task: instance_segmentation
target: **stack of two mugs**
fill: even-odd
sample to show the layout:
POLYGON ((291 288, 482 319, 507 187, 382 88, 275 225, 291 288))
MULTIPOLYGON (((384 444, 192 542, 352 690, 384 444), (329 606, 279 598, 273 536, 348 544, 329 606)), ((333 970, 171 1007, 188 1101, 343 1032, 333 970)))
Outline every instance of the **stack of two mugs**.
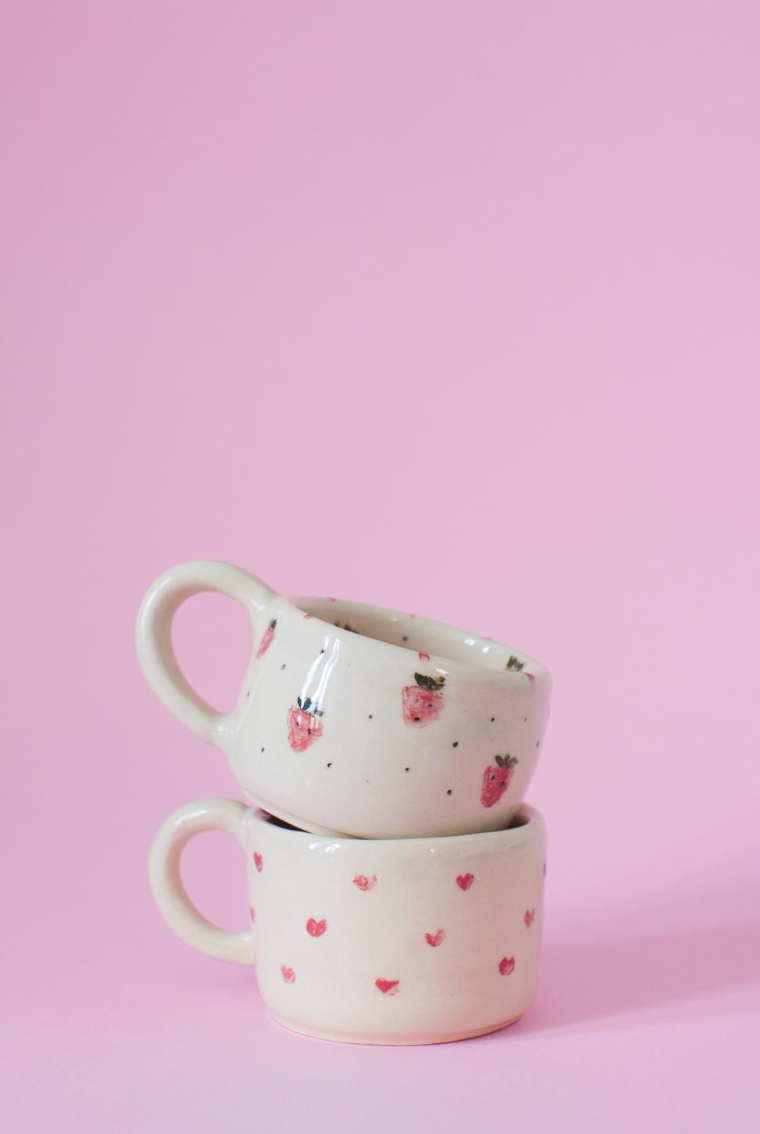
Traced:
POLYGON ((146 678, 159 699, 197 736, 220 747, 253 809, 233 800, 202 800, 180 809, 159 829, 150 854, 150 883, 159 909, 174 932, 204 954, 256 968, 261 995, 279 1023, 300 1033, 347 1042, 410 1044, 452 1041, 496 1030, 519 1018, 535 996, 540 945, 545 864, 545 827, 539 813, 522 802, 541 750, 549 705, 551 676, 538 662, 491 640, 411 615, 328 598, 284 598, 242 569, 218 562, 195 562, 170 570, 151 587, 142 604, 137 625, 138 654, 146 678), (172 617, 183 600, 202 591, 222 592, 246 607, 253 624, 254 652, 234 711, 217 713, 194 692, 180 671, 171 644, 172 617), (248 860, 250 930, 233 934, 214 926, 194 907, 180 881, 180 857, 187 840, 205 830, 225 830, 241 843, 248 860))

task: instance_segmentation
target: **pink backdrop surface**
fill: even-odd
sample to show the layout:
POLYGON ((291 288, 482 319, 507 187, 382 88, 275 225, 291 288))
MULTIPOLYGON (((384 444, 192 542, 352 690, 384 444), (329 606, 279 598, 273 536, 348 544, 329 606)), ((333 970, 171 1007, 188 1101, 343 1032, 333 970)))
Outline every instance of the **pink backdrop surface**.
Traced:
MULTIPOLYGON (((370 1130, 685 1130, 757 1130, 760 915, 758 911, 758 331, 760 19, 753 3, 311 3, 23 2, 3 5, 2 357, 3 373, 3 775, 0 1072, 4 1130, 15 1132, 245 1129, 370 1130), (543 983, 535 1008, 514 1028, 468 1043, 416 1049, 344 1047, 291 1036, 269 1024, 252 973, 200 958, 173 937, 152 905, 145 872, 149 843, 163 817, 189 799, 237 793, 222 757, 184 732, 146 689, 133 654, 133 620, 143 591, 165 567, 196 556, 242 563, 286 593, 336 594, 418 612, 498 637, 546 661, 556 678, 552 720, 530 798, 548 817, 550 846, 543 983)), ((232 706, 250 645, 240 611, 218 597, 193 600, 178 620, 178 650, 192 680, 221 708, 232 706)), ((244 864, 236 846, 209 834, 187 852, 188 887, 209 915, 232 927, 245 921, 244 864)))

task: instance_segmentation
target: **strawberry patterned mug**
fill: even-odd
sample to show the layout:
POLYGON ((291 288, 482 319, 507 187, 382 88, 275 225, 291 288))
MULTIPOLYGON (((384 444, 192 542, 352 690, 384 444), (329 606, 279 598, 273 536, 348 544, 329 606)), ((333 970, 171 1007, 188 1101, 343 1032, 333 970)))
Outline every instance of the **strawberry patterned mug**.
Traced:
POLYGON ((313 833, 343 833, 372 839, 451 835, 501 829, 508 825, 525 794, 539 757, 549 710, 551 676, 539 662, 489 639, 411 615, 329 598, 285 598, 245 571, 221 562, 201 561, 173 568, 156 581, 144 598, 137 621, 137 653, 149 685, 167 708, 197 736, 222 748, 246 796, 269 813, 313 833), (176 661, 171 642, 171 622, 180 603, 203 590, 224 593, 245 606, 253 623, 254 651, 234 710, 228 716, 213 709, 189 686, 176 661))
POLYGON ((151 887, 160 912, 177 935, 205 955, 256 968, 260 994, 278 1022, 292 1030, 325 1039, 373 1044, 417 1044, 453 1041, 497 1030, 521 1017, 535 996, 540 946, 545 859, 545 828, 541 816, 530 807, 521 806, 511 827, 502 831, 431 839, 369 840, 304 833, 233 800, 211 799, 184 806, 163 824, 152 845, 149 868, 151 887), (199 832, 218 829, 233 835, 244 849, 248 861, 250 929, 231 933, 209 923, 190 901, 180 879, 180 858, 184 845, 199 832))

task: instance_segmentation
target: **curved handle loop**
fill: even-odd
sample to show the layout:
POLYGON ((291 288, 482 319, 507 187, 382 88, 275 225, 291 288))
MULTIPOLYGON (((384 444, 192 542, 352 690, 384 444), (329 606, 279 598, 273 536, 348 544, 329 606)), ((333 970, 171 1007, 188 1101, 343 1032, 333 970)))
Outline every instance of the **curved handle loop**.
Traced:
POLYGON ((186 805, 168 818, 155 836, 149 855, 149 877, 151 889, 158 908, 170 928, 184 941, 203 954, 227 962, 244 965, 255 965, 254 931, 238 932, 224 930, 207 920, 192 903, 181 879, 180 862, 182 851, 189 840, 203 831, 218 830, 229 833, 246 849, 244 820, 250 809, 240 802, 224 799, 208 799, 186 805))
POLYGON ((276 595, 266 584, 242 569, 226 563, 213 561, 194 561, 171 569, 163 574, 150 588, 142 602, 137 620, 136 641, 139 662, 148 683, 160 701, 187 727, 202 740, 220 745, 224 738, 226 716, 213 708, 192 689, 181 671, 174 652, 171 636, 172 621, 177 610, 184 601, 196 594, 209 591, 221 593, 235 600, 245 607, 252 621, 276 595))

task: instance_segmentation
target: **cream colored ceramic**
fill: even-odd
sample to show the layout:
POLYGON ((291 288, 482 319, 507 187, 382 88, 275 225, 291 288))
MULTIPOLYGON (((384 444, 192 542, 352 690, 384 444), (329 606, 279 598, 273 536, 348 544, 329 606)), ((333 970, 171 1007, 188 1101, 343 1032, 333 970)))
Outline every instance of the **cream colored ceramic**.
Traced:
POLYGON ((216 562, 197 562, 171 569, 152 586, 142 604, 137 623, 138 655, 147 680, 159 698, 194 734, 221 747, 247 797, 269 812, 310 831, 383 838, 457 834, 504 828, 524 797, 539 756, 549 708, 550 675, 538 662, 491 640, 420 618, 355 603, 315 598, 288 600, 239 568, 216 562), (215 711, 192 690, 180 671, 171 645, 171 622, 183 600, 201 591, 218 591, 239 601, 251 615, 255 649, 235 708, 228 716, 215 711))
POLYGON ((509 830, 451 837, 398 840, 367 840, 310 834, 292 829, 235 801, 211 799, 188 805, 168 819, 156 836, 150 856, 150 881, 158 907, 171 928, 194 948, 215 958, 255 966, 262 997, 279 1022, 296 1031, 323 1038, 357 1043, 410 1044, 446 1042, 489 1032, 515 1021, 527 1008, 535 996, 540 945, 545 854, 545 826, 537 811, 523 805, 509 830), (197 833, 211 829, 227 831, 241 843, 248 859, 251 930, 234 934, 209 924, 191 903, 180 881, 180 855, 185 844, 197 833))

